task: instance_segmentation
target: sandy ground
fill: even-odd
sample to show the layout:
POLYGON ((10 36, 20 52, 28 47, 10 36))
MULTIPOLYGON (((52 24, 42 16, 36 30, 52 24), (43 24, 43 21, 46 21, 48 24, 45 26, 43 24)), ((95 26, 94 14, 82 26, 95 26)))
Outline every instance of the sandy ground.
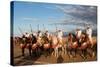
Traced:
POLYGON ((28 51, 29 50, 25 49, 25 56, 23 56, 25 57, 21 56, 21 50, 19 46, 18 45, 14 45, 13 49, 14 51, 14 59, 13 57, 14 61, 14 65, 20 66, 21 65, 35 65, 40 64, 38 65, 43 64, 49 64, 62 63, 66 63, 79 62, 93 61, 96 61, 97 60, 97 56, 93 57, 91 57, 88 55, 87 54, 87 59, 84 60, 80 55, 80 54, 77 53, 76 57, 72 58, 71 57, 70 59, 68 54, 59 55, 59 56, 57 59, 54 55, 50 55, 46 57, 44 55, 38 56, 40 57, 29 56, 28 51))

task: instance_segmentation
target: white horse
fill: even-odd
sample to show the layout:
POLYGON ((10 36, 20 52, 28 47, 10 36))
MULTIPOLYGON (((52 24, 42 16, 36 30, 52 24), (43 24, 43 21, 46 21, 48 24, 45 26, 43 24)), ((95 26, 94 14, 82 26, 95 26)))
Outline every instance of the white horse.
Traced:
MULTIPOLYGON (((63 45, 63 43, 62 39, 60 39, 56 36, 53 35, 52 38, 52 48, 54 49, 54 53, 55 57, 58 57, 59 55, 59 50, 60 48, 61 50, 60 54, 61 52, 63 54, 64 51, 66 51, 66 49, 65 47, 64 49, 65 45, 63 45)), ((52 54, 53 54, 53 53, 52 52, 52 54)))
POLYGON ((58 40, 56 36, 52 35, 52 47, 54 50, 54 52, 52 54, 54 53, 55 57, 58 57, 58 40))

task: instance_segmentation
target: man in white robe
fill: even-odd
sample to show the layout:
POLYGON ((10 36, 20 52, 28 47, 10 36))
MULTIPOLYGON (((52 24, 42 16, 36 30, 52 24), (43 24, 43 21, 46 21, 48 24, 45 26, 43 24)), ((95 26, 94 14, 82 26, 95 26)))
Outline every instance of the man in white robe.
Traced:
POLYGON ((89 25, 86 29, 86 33, 88 37, 91 44, 93 45, 92 40, 92 29, 89 25))
POLYGON ((80 29, 76 29, 76 32, 75 33, 77 41, 79 46, 81 46, 81 42, 79 41, 81 41, 81 37, 82 31, 80 29))

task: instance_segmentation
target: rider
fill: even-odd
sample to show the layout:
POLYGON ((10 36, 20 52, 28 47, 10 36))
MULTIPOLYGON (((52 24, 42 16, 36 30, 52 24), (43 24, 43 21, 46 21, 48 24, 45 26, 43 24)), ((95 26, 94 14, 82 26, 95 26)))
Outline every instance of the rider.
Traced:
POLYGON ((42 32, 39 30, 37 33, 37 40, 39 44, 39 46, 42 46, 41 41, 42 36, 42 32))
POLYGON ((24 34, 22 36, 22 43, 25 44, 26 44, 26 38, 24 34))
POLYGON ((37 33, 35 32, 33 32, 33 34, 36 38, 37 37, 37 33))
POLYGON ((91 44, 93 45, 92 40, 92 28, 89 26, 87 26, 86 31, 86 33, 91 44))
POLYGON ((60 30, 58 30, 58 38, 61 39, 62 39, 63 35, 63 32, 60 30))
POLYGON ((26 32, 25 35, 27 45, 28 44, 32 43, 31 42, 31 39, 30 34, 26 32))
POLYGON ((41 38, 42 36, 42 32, 39 30, 37 34, 37 36, 41 38))
POLYGON ((60 30, 58 30, 58 35, 57 35, 60 46, 62 44, 63 34, 64 33, 60 30))
POLYGON ((29 38, 29 33, 26 32, 25 35, 26 38, 29 38))
POLYGON ((47 30, 45 33, 45 34, 48 39, 50 35, 50 34, 47 30))
POLYGON ((68 36, 68 47, 72 44, 73 40, 73 36, 72 33, 69 33, 68 36))
POLYGON ((82 32, 79 28, 77 29, 76 30, 76 35, 75 33, 77 41, 79 46, 81 46, 81 45, 80 41, 82 32))

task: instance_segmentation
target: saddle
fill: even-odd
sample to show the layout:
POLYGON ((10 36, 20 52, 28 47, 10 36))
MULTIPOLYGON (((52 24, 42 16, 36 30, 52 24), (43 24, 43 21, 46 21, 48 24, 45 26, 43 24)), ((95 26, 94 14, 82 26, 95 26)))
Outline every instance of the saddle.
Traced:
POLYGON ((21 43, 20 46, 20 48, 25 48, 26 46, 26 45, 21 43))
POLYGON ((77 49, 79 49, 83 50, 87 48, 87 43, 85 42, 83 43, 82 43, 80 47, 77 49))
POLYGON ((32 49, 36 49, 37 48, 37 44, 33 44, 32 47, 32 49))
POLYGON ((75 43, 72 43, 71 47, 75 49, 79 46, 78 45, 77 42, 73 42, 75 43))
POLYGON ((48 43, 46 44, 44 44, 44 48, 46 49, 50 48, 50 44, 48 43))

